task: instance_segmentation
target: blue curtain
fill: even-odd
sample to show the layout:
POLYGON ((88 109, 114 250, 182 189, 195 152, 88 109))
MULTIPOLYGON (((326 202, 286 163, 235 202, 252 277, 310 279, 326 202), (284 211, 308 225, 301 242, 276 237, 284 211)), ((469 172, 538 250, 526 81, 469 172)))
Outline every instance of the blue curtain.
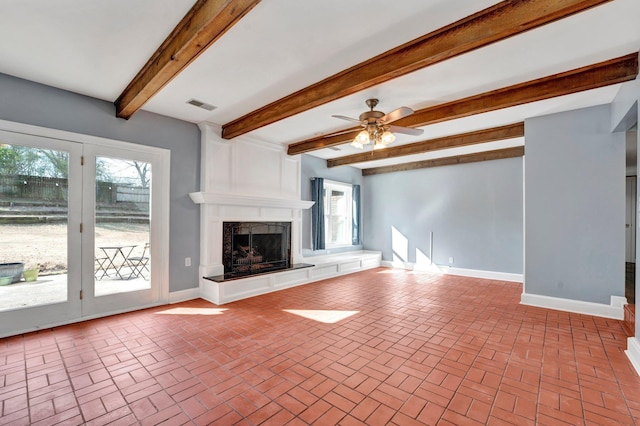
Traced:
POLYGON ((323 188, 324 178, 317 177, 312 179, 311 184, 311 198, 315 203, 311 208, 312 242, 314 250, 321 250, 325 249, 325 237, 324 214, 324 186, 323 188))
POLYGON ((360 192, 360 185, 353 184, 352 187, 352 245, 358 245, 361 243, 360 232, 360 227, 359 225, 361 213, 360 192))

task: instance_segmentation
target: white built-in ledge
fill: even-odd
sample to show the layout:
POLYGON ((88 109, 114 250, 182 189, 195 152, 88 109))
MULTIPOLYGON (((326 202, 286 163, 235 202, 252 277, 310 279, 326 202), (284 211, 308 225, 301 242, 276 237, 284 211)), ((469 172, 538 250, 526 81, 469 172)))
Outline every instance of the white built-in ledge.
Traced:
POLYGON ((312 201, 307 201, 292 199, 284 199, 263 197, 240 195, 209 192, 194 192, 189 194, 194 203, 199 204, 209 204, 248 207, 277 208, 302 209, 308 209, 315 203, 312 201))
POLYGON ((362 250, 328 255, 305 257, 303 259, 305 263, 310 263, 314 265, 306 268, 284 270, 262 275, 255 275, 231 281, 217 282, 203 278, 200 282, 200 297, 219 305, 254 296, 343 275, 379 267, 381 263, 381 252, 369 251, 362 250))

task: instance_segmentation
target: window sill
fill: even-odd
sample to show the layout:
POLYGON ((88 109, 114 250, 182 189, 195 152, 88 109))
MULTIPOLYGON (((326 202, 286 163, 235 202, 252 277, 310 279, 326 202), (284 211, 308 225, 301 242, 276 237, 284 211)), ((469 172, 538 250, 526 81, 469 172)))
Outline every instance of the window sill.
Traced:
POLYGON ((353 247, 353 245, 351 244, 344 244, 328 245, 329 244, 325 245, 325 250, 339 249, 344 248, 353 247))

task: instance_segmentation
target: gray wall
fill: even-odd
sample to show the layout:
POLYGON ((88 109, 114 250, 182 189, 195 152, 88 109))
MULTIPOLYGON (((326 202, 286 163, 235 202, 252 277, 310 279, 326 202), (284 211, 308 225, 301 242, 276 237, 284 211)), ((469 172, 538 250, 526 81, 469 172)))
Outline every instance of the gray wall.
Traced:
POLYGON ((115 106, 111 103, 20 79, 0 73, 0 119, 146 145, 171 149, 170 252, 169 266, 170 291, 177 291, 198 286, 199 232, 199 207, 190 200, 188 193, 199 190, 200 148, 200 132, 197 125, 159 115, 140 111, 127 121, 115 117, 115 106), (184 267, 184 257, 191 257, 194 266, 188 268, 184 267))
POLYGON ((452 267, 519 274, 523 272, 523 212, 522 157, 485 162, 424 169, 369 176, 364 177, 364 249, 382 250, 384 260, 390 261, 395 260, 412 263, 426 261, 417 254, 417 250, 429 259, 429 234, 433 232, 433 262, 439 265, 449 265, 449 257, 455 258, 452 267), (393 227, 397 230, 395 238, 392 232, 393 227))
MULTIPOLYGON (((343 166, 331 168, 327 168, 326 164, 326 160, 308 155, 302 155, 301 160, 301 200, 311 201, 311 178, 316 177, 321 177, 326 179, 344 183, 361 185, 361 194, 362 206, 364 209, 363 179, 361 170, 350 166, 343 166)), ((326 251, 313 251, 311 241, 311 213, 309 209, 303 211, 302 222, 302 247, 303 255, 323 254, 326 251)), ((358 245, 347 248, 332 249, 331 252, 336 252, 356 250, 362 249, 362 245, 358 245)))
POLYGON ((525 120, 526 153, 525 158, 525 192, 526 196, 525 217, 525 289, 525 293, 608 304, 611 296, 624 296, 625 202, 625 133, 610 133, 611 123, 610 107, 606 105, 525 120))

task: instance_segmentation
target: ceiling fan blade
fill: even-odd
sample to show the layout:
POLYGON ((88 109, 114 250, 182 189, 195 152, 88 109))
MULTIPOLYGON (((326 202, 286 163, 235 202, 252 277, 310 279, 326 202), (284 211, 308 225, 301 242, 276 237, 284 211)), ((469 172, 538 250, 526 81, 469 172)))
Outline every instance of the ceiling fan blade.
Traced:
POLYGON ((387 114, 379 119, 386 124, 390 123, 397 120, 405 117, 414 113, 414 112, 411 108, 403 106, 387 114))
POLYGON ((362 122, 360 120, 349 117, 344 116, 340 115, 332 115, 332 117, 336 118, 353 122, 360 123, 362 122))
POLYGON ((391 132, 395 133, 399 133, 411 135, 416 136, 422 135, 424 131, 423 129, 419 129, 407 127, 397 126, 392 125, 390 126, 389 127, 391 132))

